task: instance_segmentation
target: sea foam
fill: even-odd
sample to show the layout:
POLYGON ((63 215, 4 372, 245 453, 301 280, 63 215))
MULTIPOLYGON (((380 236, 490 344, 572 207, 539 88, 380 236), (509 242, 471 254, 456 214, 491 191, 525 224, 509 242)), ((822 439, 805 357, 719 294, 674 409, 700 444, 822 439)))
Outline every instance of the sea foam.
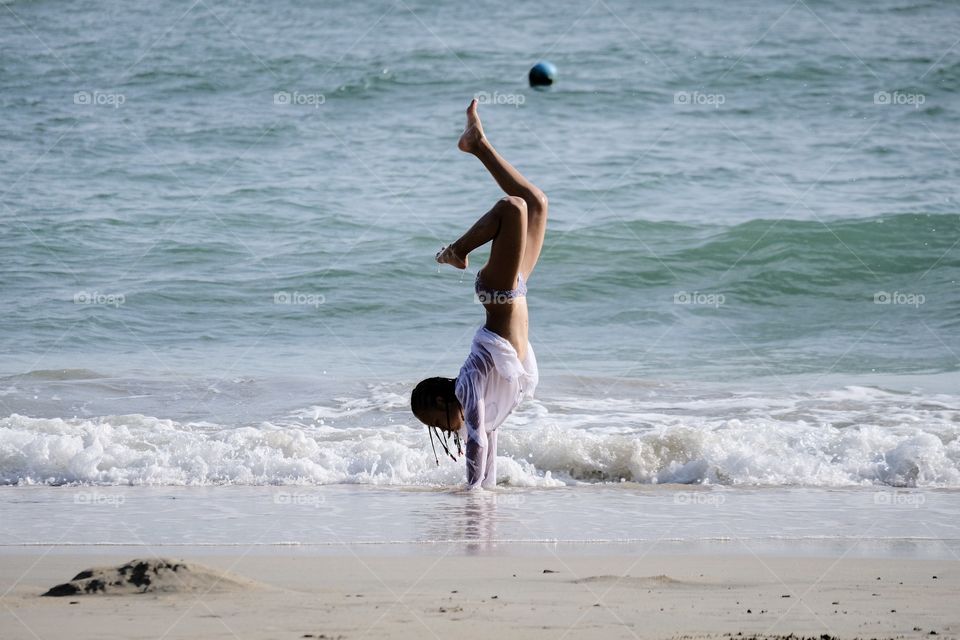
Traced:
MULTIPOLYGON (((503 425, 499 441, 499 482, 514 486, 541 487, 616 482, 708 484, 755 486, 847 486, 960 487, 960 413, 951 397, 893 393, 861 386, 794 396, 731 395, 687 400, 559 398, 527 402, 503 425)), ((389 390, 373 389, 368 398, 339 398, 324 406, 307 407, 282 418, 251 425, 182 422, 137 414, 81 418, 35 418, 17 414, 0 419, 0 482, 6 484, 298 485, 359 484, 411 486, 451 485, 463 480, 463 463, 445 459, 437 467, 425 431, 406 413, 405 398, 389 390)))

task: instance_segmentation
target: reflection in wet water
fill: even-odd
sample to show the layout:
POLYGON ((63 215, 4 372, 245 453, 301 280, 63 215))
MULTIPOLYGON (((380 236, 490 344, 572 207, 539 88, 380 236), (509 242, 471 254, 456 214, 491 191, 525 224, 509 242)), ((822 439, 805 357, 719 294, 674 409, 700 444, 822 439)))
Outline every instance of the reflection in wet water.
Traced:
POLYGON ((960 492, 925 490, 740 489, 680 486, 623 486, 551 489, 498 488, 492 492, 337 485, 314 487, 0 487, 0 513, 4 513, 2 548, 34 545, 271 546, 333 547, 347 545, 382 549, 390 545, 415 544, 429 551, 432 544, 452 544, 457 552, 481 555, 519 542, 533 548, 533 543, 712 544, 767 543, 794 548, 806 540, 821 545, 857 541, 858 549, 887 553, 916 554, 916 544, 938 547, 937 553, 948 554, 960 538, 960 492))
POLYGON ((465 491, 451 493, 452 500, 440 505, 436 509, 418 510, 413 516, 423 524, 419 538, 436 541, 462 541, 467 552, 476 553, 496 548, 498 524, 501 520, 512 521, 517 519, 517 511, 510 509, 501 514, 498 510, 498 504, 503 501, 515 506, 518 502, 516 496, 512 499, 508 496, 489 491, 465 491))

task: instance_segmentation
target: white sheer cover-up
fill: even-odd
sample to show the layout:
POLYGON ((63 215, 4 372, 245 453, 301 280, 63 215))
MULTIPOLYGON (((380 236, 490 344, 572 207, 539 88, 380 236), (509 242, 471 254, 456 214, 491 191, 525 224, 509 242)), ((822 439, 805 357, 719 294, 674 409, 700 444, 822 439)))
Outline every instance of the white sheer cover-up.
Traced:
POLYGON ((521 362, 516 351, 509 341, 484 327, 480 327, 473 338, 470 354, 461 368, 456 381, 456 395, 463 409, 465 421, 459 435, 466 443, 466 488, 493 488, 496 484, 497 430, 524 398, 532 396, 539 379, 536 360, 532 346, 528 342, 526 358, 521 362))

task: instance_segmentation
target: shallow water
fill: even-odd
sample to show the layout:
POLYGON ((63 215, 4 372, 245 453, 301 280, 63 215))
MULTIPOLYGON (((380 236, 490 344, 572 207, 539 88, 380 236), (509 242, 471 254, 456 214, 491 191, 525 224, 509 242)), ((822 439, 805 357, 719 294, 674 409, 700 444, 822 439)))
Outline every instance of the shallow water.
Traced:
POLYGON ((467 494, 446 490, 416 490, 354 486, 283 488, 223 487, 209 488, 51 487, 5 488, 0 493, 6 532, 0 553, 18 553, 41 547, 46 551, 147 550, 155 554, 162 548, 211 548, 261 553, 298 549, 310 554, 376 553, 425 553, 452 545, 455 553, 548 553, 560 547, 582 553, 624 553, 639 549, 654 555, 703 551, 715 553, 936 557, 951 559, 960 548, 960 495, 956 491, 783 489, 707 490, 676 486, 653 487, 625 484, 571 491, 513 489, 467 494))

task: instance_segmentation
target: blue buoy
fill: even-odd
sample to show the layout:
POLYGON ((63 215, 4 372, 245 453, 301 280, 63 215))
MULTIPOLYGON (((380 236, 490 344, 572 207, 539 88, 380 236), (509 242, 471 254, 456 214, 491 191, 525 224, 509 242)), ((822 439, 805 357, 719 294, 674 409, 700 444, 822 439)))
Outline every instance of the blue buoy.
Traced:
POLYGON ((544 86, 552 85, 556 79, 557 71, 556 67, 550 61, 539 61, 529 70, 529 83, 531 87, 544 86))

